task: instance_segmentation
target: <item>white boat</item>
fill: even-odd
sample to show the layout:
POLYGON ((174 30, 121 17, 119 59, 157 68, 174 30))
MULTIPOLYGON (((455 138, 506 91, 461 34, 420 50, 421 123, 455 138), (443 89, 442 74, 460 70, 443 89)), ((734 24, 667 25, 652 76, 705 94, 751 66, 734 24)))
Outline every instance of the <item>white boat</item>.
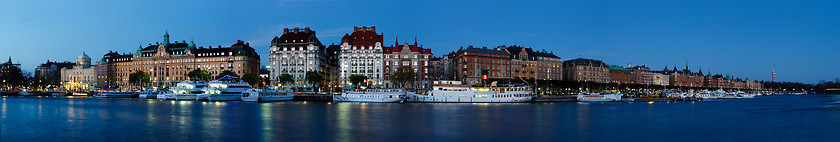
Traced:
POLYGON ((208 85, 205 83, 190 81, 182 81, 184 82, 177 83, 175 87, 171 88, 170 91, 164 92, 164 94, 158 94, 158 95, 157 99, 166 100, 172 99, 177 100, 194 100, 196 99, 196 95, 199 94, 203 93, 202 89, 208 85))
POLYGON ((158 92, 154 91, 142 91, 144 92, 140 92, 138 96, 140 97, 138 98, 145 99, 156 99, 158 94, 159 94, 158 92))
POLYGON ((226 77, 221 78, 218 80, 209 82, 202 90, 205 93, 196 95, 196 100, 219 101, 236 101, 241 100, 242 94, 246 91, 251 88, 249 84, 240 80, 239 82, 219 81, 225 79, 238 79, 238 77, 224 76, 226 77))
POLYGON ((95 95, 94 95, 95 97, 104 98, 129 98, 135 95, 135 94, 136 93, 132 92, 113 91, 109 92, 104 92, 98 93, 95 95))
POLYGON ((295 97, 293 92, 287 88, 280 88, 278 89, 250 89, 241 94, 241 99, 242 101, 251 102, 259 102, 276 101, 280 101, 291 100, 295 97))
POLYGON ((75 96, 86 96, 89 94, 85 92, 73 92, 72 95, 75 96))
POLYGON ((333 100, 340 102, 386 102, 391 103, 404 101, 406 95, 406 91, 401 88, 392 88, 370 89, 351 89, 347 88, 349 89, 344 89, 342 93, 338 95, 333 95, 333 100))
POLYGON ((435 81, 431 90, 423 92, 424 91, 416 92, 409 92, 408 95, 407 101, 412 102, 442 102, 465 103, 504 103, 527 102, 531 102, 533 99, 530 88, 526 86, 487 87, 474 87, 466 85, 462 85, 460 81, 435 81))
POLYGON ((33 91, 29 91, 25 90, 24 91, 20 91, 19 90, 18 95, 23 96, 33 96, 37 95, 37 93, 33 91))
POLYGON ((596 93, 582 92, 578 94, 577 99, 578 101, 583 102, 609 102, 622 101, 622 98, 623 94, 617 93, 612 93, 604 94, 596 93))

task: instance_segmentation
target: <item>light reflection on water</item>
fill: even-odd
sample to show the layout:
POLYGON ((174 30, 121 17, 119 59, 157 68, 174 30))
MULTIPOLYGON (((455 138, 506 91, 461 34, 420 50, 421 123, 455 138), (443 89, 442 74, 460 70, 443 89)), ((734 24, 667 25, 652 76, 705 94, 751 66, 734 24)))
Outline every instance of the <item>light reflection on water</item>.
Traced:
POLYGON ((840 132, 840 110, 829 106, 840 100, 837 96, 771 96, 757 98, 753 100, 730 100, 693 102, 619 103, 539 103, 507 104, 477 103, 473 104, 441 103, 423 104, 300 102, 250 103, 236 102, 209 102, 127 99, 108 99, 85 97, 3 97, 0 116, 3 141, 77 140, 86 141, 146 141, 150 140, 187 141, 275 141, 291 140, 312 141, 556 141, 560 140, 579 141, 627 140, 670 141, 712 140, 716 141, 817 140, 830 140, 840 137, 832 132, 840 132), (773 138, 764 135, 773 134, 773 138))

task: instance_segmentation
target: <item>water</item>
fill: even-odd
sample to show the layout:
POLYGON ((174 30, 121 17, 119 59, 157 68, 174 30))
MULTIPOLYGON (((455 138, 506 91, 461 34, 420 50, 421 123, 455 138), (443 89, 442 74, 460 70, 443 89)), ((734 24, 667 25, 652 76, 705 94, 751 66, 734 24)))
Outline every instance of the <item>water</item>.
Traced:
POLYGON ((789 96, 761 96, 754 99, 722 100, 691 102, 578 103, 468 104, 441 103, 435 104, 328 103, 312 102, 288 102, 266 103, 170 101, 135 99, 110 99, 83 97, 2 97, 1 131, 1 141, 230 141, 619 141, 837 141, 840 137, 840 95, 817 95, 789 96))

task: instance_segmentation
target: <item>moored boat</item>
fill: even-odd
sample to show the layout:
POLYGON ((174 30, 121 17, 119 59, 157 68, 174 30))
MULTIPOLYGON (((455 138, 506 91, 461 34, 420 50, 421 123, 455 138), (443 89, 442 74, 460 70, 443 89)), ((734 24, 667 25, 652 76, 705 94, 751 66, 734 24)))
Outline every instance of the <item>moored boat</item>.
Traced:
POLYGON ((340 102, 375 102, 390 103, 403 102, 406 97, 406 91, 401 88, 388 88, 366 89, 352 89, 348 88, 344 89, 342 93, 337 95, 333 95, 333 100, 340 102))
POLYGON ((24 91, 20 91, 19 90, 18 95, 23 96, 34 96, 39 95, 35 92, 30 90, 22 90, 24 91))
POLYGON ((242 93, 241 99, 242 101, 251 102, 258 102, 279 101, 291 100, 295 97, 293 92, 287 88, 280 88, 276 89, 250 89, 242 93))
POLYGON ((94 95, 95 97, 104 98, 129 98, 134 96, 135 94, 135 92, 114 91, 113 91, 109 92, 101 92, 94 95))
POLYGON ((407 101, 412 102, 442 102, 465 103, 505 103, 526 102, 530 102, 534 99, 531 95, 531 89, 527 86, 513 86, 479 87, 474 87, 467 85, 462 85, 460 81, 435 81, 432 89, 427 91, 409 92, 407 101))
POLYGON ((138 96, 140 97, 138 98, 145 99, 156 99, 158 94, 160 93, 156 91, 142 91, 144 92, 140 92, 138 96))
POLYGON ((226 81, 220 81, 223 80, 229 80, 238 79, 238 77, 226 76, 218 80, 209 82, 202 90, 205 93, 196 95, 196 100, 217 101, 236 101, 241 100, 243 92, 244 92, 251 88, 249 84, 240 80, 238 82, 226 81))
MULTIPOLYGON (((171 88, 169 92, 166 92, 162 97, 164 98, 158 97, 158 99, 164 99, 185 100, 195 100, 197 94, 200 94, 205 92, 201 90, 208 84, 204 83, 191 81, 184 81, 179 83, 174 86, 176 87, 171 88)), ((162 94, 158 94, 159 97, 162 94)))
POLYGON ((622 98, 623 94, 617 93, 608 93, 604 94, 596 93, 582 92, 578 94, 577 99, 578 101, 583 102, 609 102, 622 101, 622 98))

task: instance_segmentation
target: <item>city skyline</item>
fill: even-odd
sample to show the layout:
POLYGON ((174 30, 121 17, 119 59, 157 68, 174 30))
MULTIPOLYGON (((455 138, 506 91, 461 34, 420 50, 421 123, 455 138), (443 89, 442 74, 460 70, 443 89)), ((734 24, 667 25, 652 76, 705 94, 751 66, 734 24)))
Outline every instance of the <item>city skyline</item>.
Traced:
POLYGON ((47 61, 72 61, 84 51, 97 62, 107 51, 132 52, 138 47, 161 41, 163 33, 168 30, 174 41, 194 41, 199 46, 228 46, 236 40, 248 41, 261 57, 261 65, 268 65, 268 54, 271 38, 282 35, 283 29, 309 27, 316 31, 325 45, 339 44, 341 36, 352 31, 353 26, 376 26, 384 37, 384 46, 391 46, 397 37, 399 43, 410 42, 415 38, 426 47, 431 49, 436 57, 470 45, 493 47, 504 45, 519 45, 553 52, 565 61, 580 57, 601 60, 610 65, 646 65, 655 70, 677 67, 681 69, 687 64, 691 70, 702 69, 706 72, 767 81, 771 81, 771 70, 778 72, 777 81, 796 81, 810 83, 832 79, 839 76, 826 70, 836 70, 840 67, 826 65, 839 61, 830 54, 840 52, 840 11, 833 7, 837 2, 718 2, 559 2, 548 4, 491 2, 483 4, 464 2, 454 2, 447 4, 387 1, 354 3, 345 1, 213 2, 178 2, 166 4, 162 2, 110 2, 83 4, 61 2, 43 3, 28 1, 0 6, 2 15, 10 20, 1 24, 0 46, 8 51, 0 53, 4 57, 12 56, 12 60, 30 73, 38 65, 47 61), (247 5, 240 12, 220 9, 247 5), (170 12, 155 11, 149 9, 174 9, 170 12), (294 14, 290 11, 312 11, 294 14), (369 6, 382 8, 356 9, 369 6), (272 11, 281 8, 286 12, 272 11), (93 7, 105 7, 98 11, 93 7))

